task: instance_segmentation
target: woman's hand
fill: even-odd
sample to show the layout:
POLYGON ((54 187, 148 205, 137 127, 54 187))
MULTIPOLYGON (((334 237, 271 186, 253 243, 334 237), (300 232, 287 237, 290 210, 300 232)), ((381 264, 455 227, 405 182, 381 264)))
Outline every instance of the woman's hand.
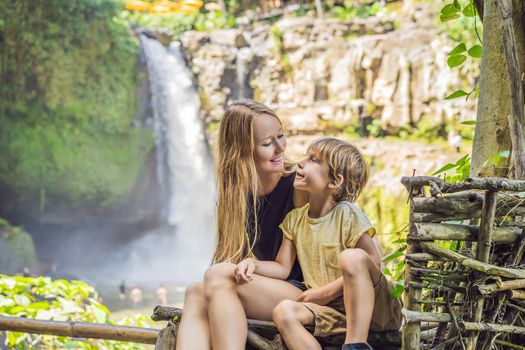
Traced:
POLYGON ((238 284, 242 284, 249 283, 253 278, 253 273, 255 270, 256 265, 254 260, 250 258, 249 258, 242 260, 237 266, 234 273, 235 279, 238 284))
POLYGON ((307 302, 312 303, 323 306, 328 304, 333 299, 326 287, 322 287, 320 288, 315 288, 309 289, 305 291, 298 297, 297 302, 307 302))

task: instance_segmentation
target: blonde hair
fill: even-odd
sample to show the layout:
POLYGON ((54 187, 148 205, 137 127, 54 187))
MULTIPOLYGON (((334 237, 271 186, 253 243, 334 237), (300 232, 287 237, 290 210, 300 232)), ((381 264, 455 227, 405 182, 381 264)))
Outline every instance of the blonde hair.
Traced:
POLYGON ((312 155, 317 159, 328 164, 330 179, 335 181, 340 174, 343 178, 343 182, 333 197, 338 202, 346 200, 352 202, 356 201, 368 181, 369 173, 369 168, 367 163, 360 151, 354 146, 345 141, 333 138, 324 138, 314 141, 308 148, 307 153, 312 155))
POLYGON ((217 175, 218 185, 217 220, 217 239, 215 251, 213 257, 213 263, 229 261, 236 263, 251 254, 255 242, 258 236, 257 213, 257 196, 260 186, 259 178, 256 169, 254 153, 255 148, 254 133, 254 120, 257 116, 265 114, 276 118, 281 123, 275 112, 266 106, 251 100, 239 100, 229 105, 224 114, 219 130, 217 175), (250 236, 247 229, 251 223, 256 231, 252 233, 253 242, 250 242, 250 236))

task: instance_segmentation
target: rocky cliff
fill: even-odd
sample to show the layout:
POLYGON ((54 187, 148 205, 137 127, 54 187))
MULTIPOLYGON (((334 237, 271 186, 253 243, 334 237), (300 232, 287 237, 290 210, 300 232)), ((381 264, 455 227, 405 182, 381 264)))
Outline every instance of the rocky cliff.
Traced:
MULTIPOLYGON (((476 104, 472 101, 444 100, 445 96, 458 89, 470 91, 478 73, 477 67, 466 65, 460 69, 451 70, 446 63, 447 53, 456 45, 426 19, 424 24, 407 21, 401 28, 395 28, 395 18, 374 18, 351 23, 330 19, 318 19, 310 17, 284 17, 273 25, 261 24, 249 28, 214 31, 209 33, 190 31, 183 34, 180 40, 188 62, 195 75, 202 99, 206 120, 210 122, 219 121, 228 101, 243 97, 251 97, 276 109, 289 128, 295 133, 314 132, 329 128, 342 129, 350 125, 366 124, 375 119, 382 129, 393 134, 404 128, 413 127, 424 119, 435 125, 443 124, 453 119, 460 120, 473 119, 476 104)), ((432 14, 427 11, 426 16, 431 18, 432 14)))

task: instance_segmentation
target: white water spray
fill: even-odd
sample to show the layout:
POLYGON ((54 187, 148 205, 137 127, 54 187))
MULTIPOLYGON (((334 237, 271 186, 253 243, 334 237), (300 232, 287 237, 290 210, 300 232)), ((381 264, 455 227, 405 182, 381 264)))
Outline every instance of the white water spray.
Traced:
POLYGON ((140 246, 154 240, 160 254, 170 255, 163 259, 153 259, 161 262, 161 266, 148 266, 148 261, 143 261, 143 266, 153 275, 157 272, 169 270, 172 279, 182 284, 202 278, 203 273, 210 262, 215 229, 213 210, 215 201, 213 163, 204 135, 203 124, 199 116, 200 104, 198 94, 192 80, 192 75, 186 65, 179 47, 173 42, 168 49, 155 40, 141 35, 141 41, 147 62, 152 100, 154 126, 156 142, 158 163, 157 175, 160 185, 169 192, 166 208, 165 217, 171 228, 171 232, 168 237, 174 236, 173 243, 169 243, 173 238, 161 239, 155 234, 146 236, 136 244, 137 256, 135 260, 142 260, 140 246))

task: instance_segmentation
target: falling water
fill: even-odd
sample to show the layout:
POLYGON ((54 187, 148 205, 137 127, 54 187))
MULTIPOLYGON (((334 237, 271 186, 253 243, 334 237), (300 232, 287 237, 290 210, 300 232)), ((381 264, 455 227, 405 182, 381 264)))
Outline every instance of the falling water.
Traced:
POLYGON ((250 65, 253 58, 253 54, 251 48, 242 48, 238 50, 236 61, 236 80, 238 91, 237 98, 251 98, 253 94, 253 91, 248 82, 248 75, 250 71, 250 65))
POLYGON ((191 72, 187 68, 180 49, 175 43, 166 48, 156 40, 141 36, 141 40, 147 63, 152 101, 154 128, 157 152, 157 176, 160 184, 168 192, 165 217, 169 227, 162 230, 160 234, 149 234, 139 241, 133 244, 134 253, 130 258, 145 267, 145 273, 154 274, 169 271, 170 279, 182 284, 201 278, 210 261, 214 228, 213 208, 214 204, 214 190, 213 163, 204 134, 203 124, 199 116, 200 105, 199 97, 193 82, 191 72), (152 244, 157 248, 156 255, 164 255, 164 259, 152 259, 151 255, 145 262, 144 246, 152 244))

